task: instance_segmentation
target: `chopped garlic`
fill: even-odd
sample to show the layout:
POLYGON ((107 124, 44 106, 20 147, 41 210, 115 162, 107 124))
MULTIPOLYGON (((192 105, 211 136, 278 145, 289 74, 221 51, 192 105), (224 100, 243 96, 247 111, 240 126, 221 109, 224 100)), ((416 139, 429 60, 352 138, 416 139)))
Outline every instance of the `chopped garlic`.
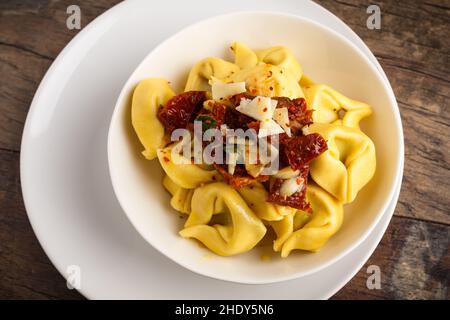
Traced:
POLYGON ((273 118, 284 130, 289 137, 291 137, 290 121, 289 120, 288 109, 285 107, 281 108, 278 108, 274 110, 273 118))
POLYGON ((213 105, 214 101, 215 100, 207 100, 203 102, 203 108, 207 110, 212 111, 214 104, 213 105))
POLYGON ((296 177, 300 174, 300 171, 298 170, 294 170, 290 167, 286 167, 276 172, 278 173, 274 174, 274 177, 282 179, 288 179, 296 177))
POLYGON ((284 181, 281 186, 280 190, 280 194, 281 196, 288 197, 299 191, 302 187, 304 183, 304 179, 300 177, 295 177, 297 178, 291 178, 284 181))
POLYGON ((309 133, 309 126, 304 126, 302 129, 303 136, 304 135, 308 135, 309 133))

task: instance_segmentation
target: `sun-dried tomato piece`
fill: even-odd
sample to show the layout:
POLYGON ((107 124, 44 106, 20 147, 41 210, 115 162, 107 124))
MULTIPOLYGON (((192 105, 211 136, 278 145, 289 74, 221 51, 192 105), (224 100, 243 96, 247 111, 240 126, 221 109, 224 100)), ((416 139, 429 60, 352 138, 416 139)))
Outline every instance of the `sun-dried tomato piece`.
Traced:
POLYGON ((211 113, 213 118, 216 120, 218 128, 220 125, 224 124, 225 120, 225 116, 228 108, 226 105, 216 102, 215 102, 212 109, 211 113))
POLYGON ((313 133, 308 135, 289 138, 283 140, 283 150, 285 154, 290 166, 295 170, 300 169, 311 162, 314 159, 328 149, 327 143, 321 135, 317 133, 313 133))
POLYGON ((309 166, 305 166, 301 168, 299 178, 304 180, 303 181, 299 180, 302 185, 300 189, 292 195, 288 196, 282 196, 280 193, 281 187, 285 180, 276 178, 271 184, 267 201, 270 202, 285 206, 289 206, 298 209, 308 212, 311 212, 312 210, 309 203, 306 198, 306 193, 307 183, 309 171, 309 166))
POLYGON ((293 136, 302 135, 301 130, 304 126, 312 123, 312 114, 313 110, 308 110, 306 100, 303 98, 297 98, 292 100, 286 97, 276 97, 272 99, 278 100, 277 108, 287 108, 290 121, 289 125, 293 136))
POLYGON ((257 121, 255 120, 247 124, 248 129, 253 129, 257 134, 259 131, 260 125, 260 121, 257 121))
POLYGON ((245 98, 246 99, 252 100, 256 97, 250 94, 245 92, 246 93, 240 93, 228 98, 228 99, 232 105, 236 107, 240 105, 241 99, 245 98))
POLYGON ((230 128, 233 129, 238 129, 240 128, 245 130, 248 129, 248 125, 256 120, 246 115, 241 113, 233 108, 227 108, 225 115, 224 123, 230 128))
POLYGON ((235 171, 233 175, 229 173, 226 166, 218 164, 214 164, 214 166, 218 172, 222 174, 226 182, 235 188, 240 188, 248 185, 256 181, 264 182, 269 180, 269 176, 261 175, 255 178, 249 175, 243 166, 244 165, 236 165, 235 171))
POLYGON ((198 113, 202 108, 203 102, 207 100, 207 95, 205 91, 187 91, 174 96, 165 105, 161 107, 158 113, 158 117, 168 133, 171 134, 175 129, 182 128, 186 128, 187 125, 194 120, 198 113))

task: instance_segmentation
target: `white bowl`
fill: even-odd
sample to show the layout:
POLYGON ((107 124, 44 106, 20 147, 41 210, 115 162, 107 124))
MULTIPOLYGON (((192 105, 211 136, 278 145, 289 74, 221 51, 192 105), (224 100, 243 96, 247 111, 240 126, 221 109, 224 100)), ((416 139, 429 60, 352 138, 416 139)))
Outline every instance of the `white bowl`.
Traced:
POLYGON ((152 51, 136 69, 126 83, 117 101, 109 129, 108 148, 109 167, 113 186, 117 197, 124 211, 136 229, 152 246, 177 263, 194 272, 217 279, 250 284, 271 283, 295 278, 316 272, 338 260, 364 240, 382 216, 393 196, 397 178, 402 175, 401 164, 403 149, 403 139, 401 123, 397 104, 391 88, 368 59, 352 43, 333 31, 310 20, 285 14, 262 12, 241 12, 207 19, 186 28, 165 41, 152 51), (280 258, 275 253, 269 261, 261 261, 261 255, 268 252, 268 247, 258 247, 247 253, 231 257, 220 257, 197 245, 194 241, 181 238, 178 233, 184 222, 170 206, 170 197, 161 184, 163 172, 157 160, 147 161, 141 155, 142 148, 131 126, 130 111, 130 99, 134 88, 140 80, 150 77, 161 77, 170 81, 177 92, 181 92, 190 68, 201 59, 212 55, 232 60, 228 47, 234 41, 240 41, 252 48, 262 48, 278 45, 286 45, 295 53, 306 74, 317 82, 326 83, 348 96, 369 103, 375 112, 370 118, 363 121, 363 129, 375 142, 377 154, 377 170, 373 180, 359 193, 355 202, 345 207, 345 219, 342 227, 318 253, 295 252, 285 259, 280 258))

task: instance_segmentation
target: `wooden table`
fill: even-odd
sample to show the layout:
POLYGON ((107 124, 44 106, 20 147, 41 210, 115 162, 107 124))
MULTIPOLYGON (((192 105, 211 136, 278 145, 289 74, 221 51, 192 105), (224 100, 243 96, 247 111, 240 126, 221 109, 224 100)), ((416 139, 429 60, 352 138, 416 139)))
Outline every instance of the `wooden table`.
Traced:
MULTIPOLYGON (((337 299, 449 299, 450 265, 449 244, 450 228, 450 85, 450 0, 405 1, 321 0, 318 2, 341 18, 365 41, 379 60, 391 82, 400 107, 405 134, 406 160, 402 190, 394 217, 382 241, 368 262, 350 282, 332 298, 337 299), (374 3, 380 5, 382 21, 381 30, 369 30, 366 26, 367 6, 374 3), (382 274, 381 290, 368 290, 366 285, 368 265, 380 266, 382 274)), ((65 281, 52 265, 40 246, 30 226, 24 207, 21 192, 19 172, 20 141, 24 123, 33 95, 46 71, 61 50, 78 31, 66 29, 66 7, 77 3, 82 9, 83 26, 119 1, 115 0, 64 0, 58 1, 36 0, 1 0, 0 6, 0 298, 17 299, 81 299, 81 294, 67 290, 65 281)))

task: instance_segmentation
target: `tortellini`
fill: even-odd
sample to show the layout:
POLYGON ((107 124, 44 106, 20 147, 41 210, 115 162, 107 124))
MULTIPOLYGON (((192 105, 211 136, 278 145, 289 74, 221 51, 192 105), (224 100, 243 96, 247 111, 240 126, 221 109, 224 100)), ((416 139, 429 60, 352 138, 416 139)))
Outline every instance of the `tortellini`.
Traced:
POLYGON ((289 237, 292 233, 294 229, 294 221, 295 213, 292 213, 292 214, 285 216, 282 220, 269 222, 269 224, 275 232, 277 237, 274 241, 273 244, 273 250, 276 252, 282 251, 281 250, 284 243, 289 237))
POLYGON ((332 235, 336 233, 340 227, 343 221, 343 208, 342 203, 333 197, 323 189, 311 183, 307 189, 307 198, 311 205, 313 212, 309 222, 298 230, 293 232, 282 245, 281 252, 281 257, 287 257, 293 249, 297 249, 311 251, 316 251, 324 245, 332 235))
POLYGON ((206 58, 195 65, 190 71, 185 89, 185 91, 192 90, 202 90, 211 91, 209 81, 214 78, 226 82, 246 82, 246 89, 254 95, 259 95, 271 97, 280 96, 288 97, 292 99, 305 96, 299 83, 302 73, 300 65, 288 48, 280 46, 254 52, 242 43, 236 42, 231 47, 235 55, 235 64, 218 58, 206 58))
POLYGON ((232 47, 235 57, 235 64, 240 67, 240 71, 234 72, 224 79, 225 82, 240 82, 245 81, 248 91, 255 95, 259 95, 271 97, 280 96, 290 97, 291 99, 305 97, 299 83, 302 73, 300 65, 289 49, 285 47, 279 46, 254 52, 242 43, 236 42, 232 47))
POLYGON ((266 201, 268 197, 268 193, 262 184, 258 182, 251 185, 241 188, 237 190, 252 210, 254 210, 259 218, 268 221, 278 221, 283 219, 285 215, 290 215, 295 213, 296 209, 271 203, 266 201))
POLYGON ((231 47, 234 53, 235 57, 235 63, 239 68, 244 69, 248 69, 253 67, 257 65, 258 61, 258 57, 255 53, 255 52, 245 45, 241 43, 237 42, 235 42, 231 47))
POLYGON ((169 99, 175 95, 173 91, 166 80, 155 78, 150 78, 140 82, 135 89, 133 95, 132 99, 131 116, 132 124, 137 135, 144 148, 143 155, 149 160, 156 158, 156 150, 162 146, 165 132, 163 126, 157 118, 157 113, 160 106, 166 103, 169 99))
POLYGON ((282 46, 275 46, 265 49, 261 50, 257 50, 256 53, 258 60, 263 62, 267 64, 271 64, 282 68, 288 72, 292 74, 296 82, 299 82, 303 74, 302 69, 296 58, 293 54, 289 48, 282 46))
POLYGON ((209 82, 213 77, 220 80, 224 79, 231 76, 232 74, 237 73, 240 69, 236 64, 229 62, 219 58, 211 57, 202 60, 193 67, 190 72, 187 81, 185 88, 185 91, 198 90, 211 91, 211 87, 209 82))
POLYGON ((277 66, 260 62, 256 66, 246 69, 242 69, 226 78, 225 82, 231 81, 238 82, 245 81, 246 83, 247 89, 251 94, 271 97, 280 96, 288 97, 292 99, 301 97, 305 97, 299 84, 291 73, 287 72, 284 68, 277 66))
POLYGON ((308 213, 300 210, 284 217, 281 221, 270 221, 269 224, 275 232, 277 236, 273 244, 273 249, 277 252, 281 251, 281 257, 287 257, 293 249, 299 249, 309 251, 316 251, 322 247, 326 242, 341 226, 343 219, 343 204, 333 197, 320 187, 314 184, 309 184, 307 190, 306 196, 313 209, 313 213, 308 213))
POLYGON ((251 249, 262 239, 266 232, 266 228, 262 222, 249 207, 236 190, 224 183, 219 182, 208 184, 195 190, 192 199, 191 205, 192 209, 183 229, 180 231, 180 235, 186 238, 194 238, 201 242, 212 251, 221 256, 228 256, 242 253, 251 249), (228 213, 231 217, 231 221, 225 225, 221 224, 209 225, 213 215, 218 213, 228 213))
POLYGON ((190 162, 190 159, 186 159, 180 154, 176 152, 172 152, 176 144, 172 144, 162 149, 158 149, 157 153, 159 161, 163 169, 173 182, 179 186, 186 189, 191 189, 205 183, 219 181, 223 178, 221 176, 215 169, 209 170, 190 162))
POLYGON ((332 123, 354 128, 359 128, 359 124, 360 120, 372 114, 372 110, 368 104, 353 100, 346 97, 335 90, 323 84, 312 84, 304 88, 304 92, 307 100, 308 108, 315 110, 313 113, 313 123, 332 123), (343 113, 342 118, 339 114, 343 113))
POLYGON ((172 196, 170 203, 172 207, 177 211, 188 215, 191 211, 191 202, 194 191, 194 189, 186 189, 181 187, 172 181, 169 176, 166 175, 163 180, 163 185, 169 192, 172 196))
POLYGON ((311 177, 319 185, 340 201, 344 203, 349 203, 353 201, 361 188, 368 183, 375 173, 376 165, 376 160, 375 147, 371 139, 359 130, 339 125, 319 123, 314 123, 308 127, 308 133, 320 133, 327 141, 328 149, 311 163, 310 170, 311 177))

